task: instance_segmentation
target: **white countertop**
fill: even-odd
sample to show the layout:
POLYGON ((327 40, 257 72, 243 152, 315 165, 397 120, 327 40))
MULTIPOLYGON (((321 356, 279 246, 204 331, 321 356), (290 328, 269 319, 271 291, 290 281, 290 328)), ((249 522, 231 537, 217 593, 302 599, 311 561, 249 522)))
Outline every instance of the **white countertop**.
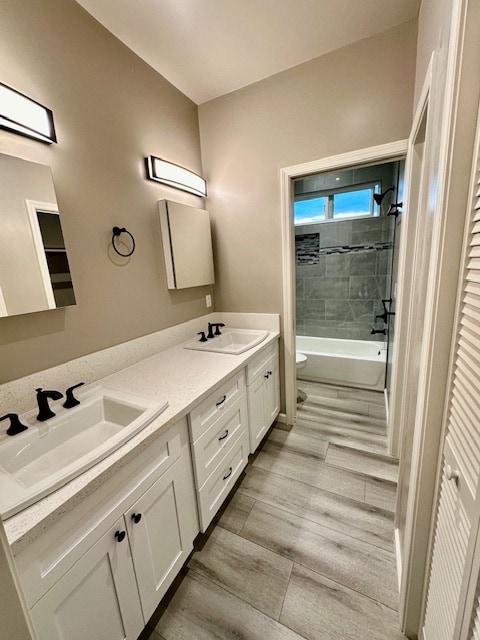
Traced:
POLYGON ((269 332, 267 338, 257 346, 239 355, 233 355, 184 349, 182 345, 177 345, 95 382, 123 391, 149 397, 160 402, 168 401, 169 405, 161 415, 121 447, 92 467, 51 494, 4 521, 8 541, 13 548, 28 539, 35 538, 59 517, 67 512, 104 482, 142 450, 148 446, 151 441, 189 413, 191 409, 218 387, 231 375, 245 367, 249 360, 260 351, 279 337, 279 332, 269 332))

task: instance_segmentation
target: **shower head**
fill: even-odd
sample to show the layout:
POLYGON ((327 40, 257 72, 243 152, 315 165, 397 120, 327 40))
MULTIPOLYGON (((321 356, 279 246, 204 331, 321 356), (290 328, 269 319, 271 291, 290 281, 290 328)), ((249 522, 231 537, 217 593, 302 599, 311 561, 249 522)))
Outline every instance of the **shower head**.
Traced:
POLYGON ((384 198, 389 191, 395 191, 395 186, 394 188, 393 186, 388 189, 382 193, 378 194, 374 194, 373 197, 376 204, 380 206, 384 198))

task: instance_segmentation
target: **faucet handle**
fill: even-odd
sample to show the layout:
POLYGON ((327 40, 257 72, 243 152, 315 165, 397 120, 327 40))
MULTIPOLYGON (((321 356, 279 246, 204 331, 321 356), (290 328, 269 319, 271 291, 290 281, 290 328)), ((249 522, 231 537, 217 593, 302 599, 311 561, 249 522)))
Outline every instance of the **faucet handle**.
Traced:
POLYGON ((375 316, 376 321, 378 319, 384 320, 383 321, 386 325, 388 321, 388 317, 390 314, 390 313, 386 311, 382 314, 379 314, 375 316))
POLYGON ((0 418, 0 422, 7 419, 10 419, 10 425, 6 431, 7 435, 11 436, 16 435, 28 429, 28 427, 20 422, 18 414, 12 413, 8 413, 0 418))
POLYGON ((201 336, 199 340, 201 342, 206 342, 207 340, 207 338, 204 331, 201 331, 197 333, 201 336))
POLYGON ((220 327, 224 327, 226 325, 223 323, 216 323, 212 326, 216 326, 215 335, 221 335, 220 328, 220 327))
POLYGON ((85 384, 84 382, 80 382, 70 387, 66 391, 66 399, 64 403, 63 402, 63 407, 68 409, 76 406, 80 404, 80 401, 74 397, 73 392, 75 389, 85 384))

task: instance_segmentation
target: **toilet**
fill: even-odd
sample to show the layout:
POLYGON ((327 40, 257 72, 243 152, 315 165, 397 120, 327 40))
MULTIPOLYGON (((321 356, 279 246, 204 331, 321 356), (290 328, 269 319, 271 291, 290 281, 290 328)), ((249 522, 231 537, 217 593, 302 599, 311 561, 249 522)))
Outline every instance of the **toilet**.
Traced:
POLYGON ((296 364, 297 386, 297 402, 302 401, 306 399, 306 394, 300 390, 299 391, 298 384, 298 375, 299 371, 305 367, 307 362, 307 356, 300 352, 296 351, 296 364))
POLYGON ((307 356, 304 354, 300 352, 296 351, 296 370, 297 372, 305 367, 307 362, 307 356))

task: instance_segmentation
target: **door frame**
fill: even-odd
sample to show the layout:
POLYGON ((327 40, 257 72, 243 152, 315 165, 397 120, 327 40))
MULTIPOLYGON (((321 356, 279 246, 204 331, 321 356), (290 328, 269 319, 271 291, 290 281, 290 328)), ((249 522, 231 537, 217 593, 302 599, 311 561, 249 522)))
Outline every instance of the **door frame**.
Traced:
POLYGON ((292 198, 292 182, 294 178, 305 176, 324 171, 336 170, 364 164, 372 164, 391 161, 405 157, 408 149, 408 139, 398 141, 332 156, 280 169, 281 216, 282 220, 283 296, 283 330, 284 352, 286 419, 287 424, 294 424, 296 417, 296 403, 295 312, 295 249, 292 198))
POLYGON ((467 209, 471 163, 476 126, 479 90, 478 72, 480 55, 477 24, 480 5, 479 0, 453 0, 449 41, 435 53, 436 61, 432 72, 429 108, 438 147, 438 165, 432 177, 431 187, 436 199, 429 273, 430 277, 425 308, 425 330, 422 345, 411 345, 411 348, 421 349, 417 407, 414 429, 414 438, 406 523, 406 542, 400 588, 399 614, 403 633, 412 637, 418 635, 423 620, 433 542, 435 507, 437 502, 441 461, 448 380, 458 287, 458 274, 461 262, 465 213, 467 209))
POLYGON ((53 290, 52 281, 48 266, 45 249, 38 218, 38 213, 48 213, 59 216, 59 209, 57 203, 46 202, 33 200, 25 198, 25 203, 38 265, 43 285, 43 289, 48 307, 48 309, 56 309, 56 303, 53 290))

